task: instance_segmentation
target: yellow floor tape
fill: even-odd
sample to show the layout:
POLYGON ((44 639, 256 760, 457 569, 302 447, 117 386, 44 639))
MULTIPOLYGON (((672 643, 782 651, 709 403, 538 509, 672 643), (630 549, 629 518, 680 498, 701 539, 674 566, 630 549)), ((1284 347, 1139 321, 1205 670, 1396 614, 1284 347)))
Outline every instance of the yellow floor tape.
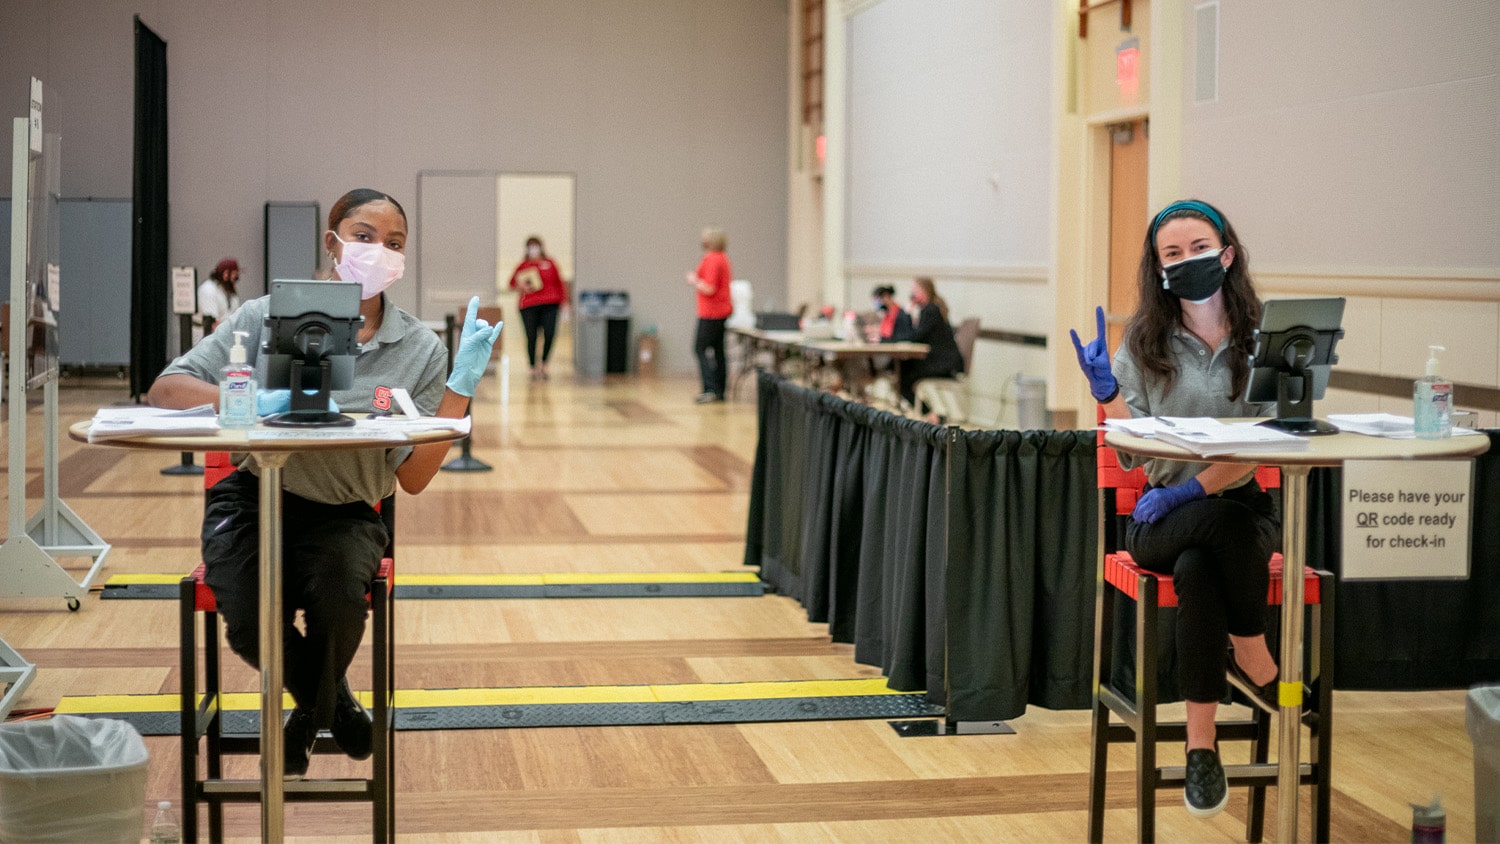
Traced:
MULTIPOLYGON (((394 703, 398 708, 518 705, 645 703, 923 694, 890 690, 883 677, 836 680, 682 684, 622 686, 528 687, 482 689, 397 690, 394 703)), ((62 698, 55 711, 59 714, 84 714, 177 711, 181 702, 176 694, 70 696, 62 698)), ((220 705, 224 711, 259 709, 259 693, 225 693, 220 705)), ((356 693, 365 706, 373 705, 369 692, 356 693)), ((283 695, 283 708, 294 706, 289 695, 283 695)))

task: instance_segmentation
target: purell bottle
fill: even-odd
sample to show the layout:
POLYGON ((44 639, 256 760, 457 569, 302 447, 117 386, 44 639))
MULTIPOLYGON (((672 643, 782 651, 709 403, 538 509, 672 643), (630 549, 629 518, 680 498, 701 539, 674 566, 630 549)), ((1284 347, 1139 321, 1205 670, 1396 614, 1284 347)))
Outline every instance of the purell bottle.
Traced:
POLYGON ((1426 363, 1426 374, 1414 382, 1414 430, 1416 438, 1427 439, 1438 439, 1452 437, 1452 382, 1438 375, 1438 353, 1445 350, 1443 346, 1429 345, 1430 356, 1426 363))
POLYGON ((252 368, 247 362, 247 353, 243 343, 249 333, 245 331, 234 331, 234 344, 230 351, 230 364, 223 369, 220 381, 219 419, 221 427, 227 429, 246 429, 254 427, 256 419, 258 385, 252 368))

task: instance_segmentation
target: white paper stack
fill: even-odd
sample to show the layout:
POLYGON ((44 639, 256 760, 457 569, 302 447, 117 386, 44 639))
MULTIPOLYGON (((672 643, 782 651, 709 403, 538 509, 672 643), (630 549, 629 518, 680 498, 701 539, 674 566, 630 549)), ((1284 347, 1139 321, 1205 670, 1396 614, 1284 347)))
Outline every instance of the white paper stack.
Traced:
MULTIPOLYGON (((1350 414, 1329 414, 1328 420, 1344 432, 1395 439, 1411 439, 1415 438, 1413 417, 1386 413, 1352 413, 1350 414)), ((1478 431, 1471 429, 1455 427, 1451 433, 1455 436, 1476 435, 1478 431)))
POLYGON ((89 430, 89 442, 156 436, 203 436, 217 434, 220 430, 217 413, 211 405, 202 405, 190 409, 178 410, 141 406, 100 408, 96 413, 89 430))
POLYGON ((1230 424, 1209 418, 1163 418, 1166 426, 1156 434, 1156 438, 1206 457, 1227 454, 1235 454, 1298 451, 1307 450, 1309 446, 1307 438, 1251 423, 1230 424))
POLYGON ((1250 423, 1226 423, 1210 418, 1166 417, 1144 417, 1129 419, 1108 419, 1105 423, 1106 430, 1118 430, 1142 437, 1156 439, 1188 450, 1205 457, 1229 454, 1297 451, 1306 450, 1309 445, 1306 438, 1250 423))

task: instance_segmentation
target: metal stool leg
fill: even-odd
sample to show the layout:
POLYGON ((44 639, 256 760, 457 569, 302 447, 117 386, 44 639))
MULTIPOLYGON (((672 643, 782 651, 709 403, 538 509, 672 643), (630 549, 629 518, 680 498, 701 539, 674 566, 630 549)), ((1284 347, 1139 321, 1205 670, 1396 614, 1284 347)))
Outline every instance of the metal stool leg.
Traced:
POLYGON ((195 610, 196 582, 191 576, 180 582, 179 589, 180 743, 180 766, 182 827, 185 840, 196 841, 198 837, 197 786, 198 750, 197 715, 197 676, 195 610))

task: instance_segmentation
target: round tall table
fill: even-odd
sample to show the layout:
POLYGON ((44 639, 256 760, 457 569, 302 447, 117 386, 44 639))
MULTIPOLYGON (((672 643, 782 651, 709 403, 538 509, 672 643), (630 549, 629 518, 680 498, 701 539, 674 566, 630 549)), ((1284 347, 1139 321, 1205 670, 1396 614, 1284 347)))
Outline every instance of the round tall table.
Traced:
MULTIPOLYGON (((1303 594, 1307 527, 1307 486, 1310 469, 1318 467, 1338 467, 1351 460, 1432 460, 1472 458, 1489 450, 1487 436, 1461 436, 1438 440, 1400 440, 1341 433, 1332 435, 1309 437, 1307 450, 1216 455, 1210 461, 1219 462, 1278 466, 1282 474, 1283 506, 1283 560, 1279 698, 1282 703, 1278 727, 1278 842, 1294 842, 1297 838, 1300 727, 1302 703, 1303 594)), ((1152 458, 1196 462, 1209 460, 1184 449, 1156 440, 1113 431, 1106 434, 1105 444, 1121 452, 1152 458)))
MULTIPOLYGON (((232 452, 252 454, 260 468, 260 502, 259 653, 263 655, 261 669, 260 775, 262 840, 278 842, 284 839, 283 743, 280 739, 282 727, 282 571, 282 520, 281 495, 282 471, 291 453, 414 446, 458 440, 466 435, 456 431, 427 431, 393 432, 390 437, 370 436, 351 437, 348 429, 311 429, 299 437, 291 429, 258 427, 249 431, 223 431, 214 435, 186 436, 150 436, 102 441, 92 445, 177 452, 232 452), (277 439, 254 439, 256 431, 276 431, 277 439)), ((89 420, 70 426, 69 437, 88 444, 89 420)))

